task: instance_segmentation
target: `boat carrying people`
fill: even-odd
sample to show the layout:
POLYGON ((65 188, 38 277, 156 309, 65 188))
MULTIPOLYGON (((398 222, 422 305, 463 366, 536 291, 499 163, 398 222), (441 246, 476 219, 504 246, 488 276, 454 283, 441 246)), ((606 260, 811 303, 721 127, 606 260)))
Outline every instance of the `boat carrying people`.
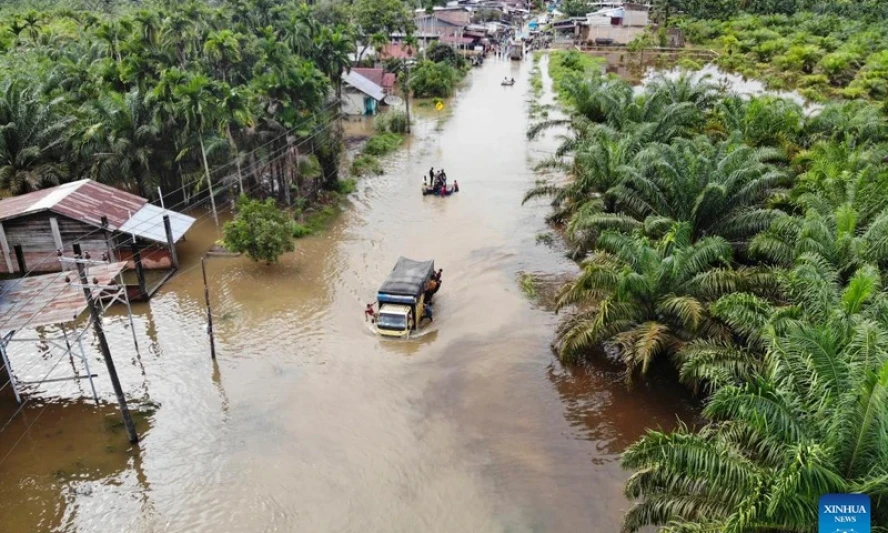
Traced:
POLYGON ((455 192, 459 192, 459 187, 458 183, 455 179, 450 187, 449 185, 448 187, 446 174, 442 168, 436 173, 431 169, 428 182, 424 176, 423 180, 422 195, 428 195, 449 196, 455 192))
POLYGON ((375 329, 381 335, 389 337, 408 337, 412 332, 421 328, 426 321, 433 321, 432 300, 441 285, 441 270, 435 271, 434 261, 416 261, 400 256, 392 271, 377 292, 378 311, 375 317, 375 329))

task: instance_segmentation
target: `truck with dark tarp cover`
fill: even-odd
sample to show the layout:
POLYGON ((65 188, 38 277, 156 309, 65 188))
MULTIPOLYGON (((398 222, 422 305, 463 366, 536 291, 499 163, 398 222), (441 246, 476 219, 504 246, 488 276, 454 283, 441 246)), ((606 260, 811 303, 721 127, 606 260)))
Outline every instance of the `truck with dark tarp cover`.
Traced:
POLYGON ((434 276, 434 261, 416 261, 404 257, 400 257, 391 273, 378 290, 377 299, 379 309, 376 319, 376 329, 381 335, 397 337, 405 337, 418 328, 422 318, 423 309, 426 302, 426 294, 429 282, 434 276))

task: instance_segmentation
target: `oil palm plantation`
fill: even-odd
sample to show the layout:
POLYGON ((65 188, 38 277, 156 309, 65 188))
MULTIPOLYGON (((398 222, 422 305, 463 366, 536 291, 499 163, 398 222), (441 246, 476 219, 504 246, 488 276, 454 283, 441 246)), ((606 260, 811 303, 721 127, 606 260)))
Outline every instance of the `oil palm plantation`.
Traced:
POLYGON ((39 86, 31 80, 9 80, 3 84, 0 99, 0 186, 15 194, 26 193, 44 186, 58 183, 69 178, 65 162, 64 153, 69 129, 74 119, 63 113, 63 100, 59 98, 48 100, 44 98, 39 86))
POLYGON ((784 267, 790 267, 798 256, 808 253, 817 254, 834 267, 845 280, 865 262, 888 267, 888 211, 884 199, 888 191, 888 176, 881 164, 882 154, 878 151, 854 148, 848 143, 820 143, 803 156, 807 170, 800 176, 791 204, 801 212, 799 216, 783 214, 774 220, 768 229, 753 240, 752 252, 767 260, 784 267))
POLYGON ((767 227, 779 214, 765 205, 770 197, 781 190, 789 181, 782 171, 766 162, 772 157, 774 151, 727 143, 713 143, 703 136, 692 139, 677 139, 671 145, 653 144, 642 151, 627 171, 627 177, 610 192, 614 197, 620 213, 610 217, 627 222, 644 223, 646 229, 655 233, 661 228, 669 227, 676 222, 689 222, 692 242, 710 236, 722 236, 737 248, 742 248, 756 234, 767 227))
POLYGON ((714 531, 737 533, 757 531, 809 532, 817 528, 817 498, 826 493, 867 493, 872 499, 872 530, 884 532, 888 523, 888 326, 885 295, 878 270, 871 266, 860 267, 846 287, 839 284, 837 272, 815 258, 802 261, 789 278, 790 295, 804 316, 778 331, 769 331, 766 365, 763 373, 744 384, 728 385, 716 391, 703 413, 710 422, 697 432, 684 427, 670 434, 652 430, 623 454, 623 466, 636 471, 626 484, 626 496, 638 501, 625 516, 623 530, 631 533, 651 524, 669 532, 714 531))
POLYGON ((557 306, 560 311, 571 306, 576 312, 562 324, 559 334, 559 352, 563 360, 576 361, 610 344, 618 350, 631 375, 635 371, 645 374, 655 358, 673 355, 697 335, 721 339, 729 333, 710 317, 707 306, 727 292, 767 289, 770 277, 754 270, 729 268, 732 252, 730 244, 721 237, 709 237, 692 242, 690 223, 675 224, 661 239, 653 240, 646 237, 609 231, 601 235, 596 250, 583 262, 580 276, 565 287, 559 296, 557 306))

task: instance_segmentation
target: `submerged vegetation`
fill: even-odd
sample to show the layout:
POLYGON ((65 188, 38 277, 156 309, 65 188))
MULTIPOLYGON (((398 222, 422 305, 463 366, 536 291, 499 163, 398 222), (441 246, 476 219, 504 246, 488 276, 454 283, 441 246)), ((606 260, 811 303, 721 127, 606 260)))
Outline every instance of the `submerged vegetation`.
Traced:
POLYGON ((812 100, 823 101, 829 98, 863 98, 884 102, 888 94, 888 35, 884 23, 886 13, 871 16, 864 11, 854 16, 842 16, 829 8, 818 12, 738 14, 723 21, 704 19, 685 19, 677 23, 691 42, 719 50, 718 65, 749 77, 761 78, 772 89, 797 88, 801 94, 812 100))
MULTIPOLYGON (((664 531, 810 531, 817 526, 817 499, 824 493, 865 492, 873 498, 873 524, 888 524, 888 286, 885 281, 888 264, 888 125, 871 92, 842 91, 842 96, 867 98, 829 104, 809 116, 794 102, 771 97, 742 98, 692 75, 652 80, 639 94, 626 82, 592 72, 567 52, 549 62, 567 118, 539 121, 528 131, 531 138, 553 127, 565 132, 556 154, 539 167, 567 171, 569 181, 539 182, 524 199, 545 198, 552 203, 551 222, 562 230, 570 253, 581 265, 581 274, 562 288, 556 307, 565 314, 555 347, 563 360, 571 362, 618 353, 631 379, 674 366, 676 378, 706 397, 705 425, 668 432, 651 431, 625 452, 623 465, 636 471, 626 486, 626 495, 636 502, 623 521, 625 532, 658 525, 664 531)), ((821 59, 801 58, 800 68, 816 73, 821 59)))
POLYGON ((351 167, 351 174, 357 177, 368 175, 381 175, 384 170, 378 158, 393 152, 403 144, 405 138, 403 134, 407 129, 407 122, 406 113, 396 110, 375 117, 375 128, 377 133, 369 138, 364 144, 360 152, 353 161, 351 167))

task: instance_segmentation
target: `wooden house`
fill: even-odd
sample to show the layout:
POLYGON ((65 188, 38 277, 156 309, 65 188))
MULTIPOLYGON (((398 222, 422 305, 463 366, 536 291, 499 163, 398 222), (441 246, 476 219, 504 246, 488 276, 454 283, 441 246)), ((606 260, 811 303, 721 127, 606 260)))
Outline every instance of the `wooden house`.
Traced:
POLYGON ((88 252, 97 259, 108 253, 111 260, 130 261, 133 253, 133 241, 137 240, 144 269, 165 269, 173 267, 172 248, 195 222, 194 218, 150 204, 146 199, 91 180, 85 179, 30 193, 0 200, 0 248, 3 256, 0 260, 0 273, 52 272, 61 270, 57 252, 75 253, 75 243, 82 252, 88 252), (168 240, 164 217, 169 217, 172 236, 172 244, 168 240))

